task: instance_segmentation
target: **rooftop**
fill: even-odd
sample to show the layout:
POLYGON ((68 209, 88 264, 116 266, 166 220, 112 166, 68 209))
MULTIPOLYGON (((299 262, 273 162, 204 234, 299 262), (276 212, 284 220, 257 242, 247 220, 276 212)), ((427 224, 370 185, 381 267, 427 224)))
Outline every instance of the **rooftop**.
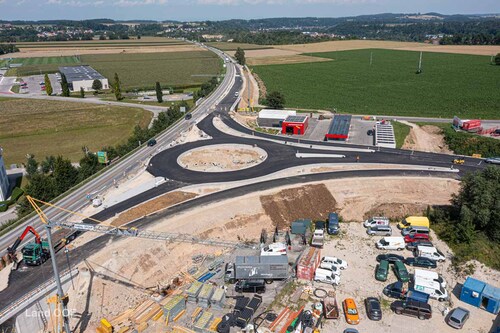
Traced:
POLYGON ((347 136, 349 132, 352 115, 335 115, 332 120, 330 126, 328 133, 329 134, 335 134, 347 136))
POLYGON ((300 123, 304 123, 307 119, 308 118, 307 116, 295 115, 290 115, 286 117, 285 122, 300 123))
POLYGON ((87 65, 78 65, 80 66, 75 66, 59 67, 59 71, 66 76, 68 83, 71 83, 75 81, 94 80, 98 79, 99 80, 106 79, 101 74, 91 67, 87 65))

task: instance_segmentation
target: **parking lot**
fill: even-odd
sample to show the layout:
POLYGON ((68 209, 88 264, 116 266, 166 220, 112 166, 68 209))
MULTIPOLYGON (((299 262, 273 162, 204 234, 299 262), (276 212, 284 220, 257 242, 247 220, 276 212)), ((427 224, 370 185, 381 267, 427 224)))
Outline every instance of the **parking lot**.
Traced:
MULTIPOLYGON (((20 93, 43 94, 46 92, 42 88, 42 82, 43 84, 45 79, 44 75, 34 75, 32 76, 22 77, 21 80, 27 84, 26 88, 20 89, 20 93)), ((62 91, 61 85, 58 81, 58 77, 54 74, 49 74, 49 78, 53 89, 53 94, 60 94, 62 91)))

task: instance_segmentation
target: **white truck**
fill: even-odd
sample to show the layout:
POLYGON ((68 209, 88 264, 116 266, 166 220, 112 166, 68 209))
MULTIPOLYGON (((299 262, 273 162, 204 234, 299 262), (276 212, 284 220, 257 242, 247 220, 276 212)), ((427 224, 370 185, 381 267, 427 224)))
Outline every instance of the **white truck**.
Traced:
POLYGON ((442 262, 446 260, 446 258, 443 253, 434 247, 422 246, 417 246, 417 247, 414 252, 415 257, 419 256, 429 258, 437 261, 442 262))
POLYGON ((413 288, 414 290, 422 292, 428 294, 430 298, 434 298, 441 302, 449 299, 449 296, 446 290, 439 282, 435 281, 427 280, 428 279, 415 278, 413 288))
POLYGON ((445 288, 446 286, 446 282, 443 277, 442 277, 436 272, 427 270, 419 269, 415 269, 414 275, 414 279, 421 279, 433 281, 438 282, 441 286, 445 288))
POLYGON ((317 228, 314 232, 311 242, 311 246, 315 247, 322 248, 324 244, 324 230, 318 229, 317 228))
POLYGON ((383 238, 379 240, 376 244, 377 249, 392 250, 397 250, 399 251, 405 249, 405 242, 403 237, 383 237, 383 238))
POLYGON ((325 269, 321 268, 317 268, 315 272, 314 281, 326 283, 334 285, 339 285, 340 281, 340 276, 338 275, 333 274, 332 271, 325 269))

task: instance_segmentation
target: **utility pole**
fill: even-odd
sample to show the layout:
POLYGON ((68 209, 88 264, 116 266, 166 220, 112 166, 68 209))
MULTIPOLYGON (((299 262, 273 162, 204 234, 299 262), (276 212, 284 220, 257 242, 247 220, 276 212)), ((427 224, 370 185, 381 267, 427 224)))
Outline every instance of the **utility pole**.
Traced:
POLYGON ((417 73, 418 74, 422 73, 422 56, 423 52, 421 51, 420 53, 419 64, 418 68, 417 73))
POLYGON ((57 289, 57 297, 59 302, 62 306, 63 312, 62 314, 63 318, 63 322, 65 333, 71 333, 69 322, 67 304, 68 300, 67 295, 64 294, 62 287, 58 269, 56 261, 55 253, 52 241, 51 232, 51 226, 47 224, 45 226, 49 245, 49 249, 51 258, 52 266, 54 273, 54 278, 56 283, 57 289))

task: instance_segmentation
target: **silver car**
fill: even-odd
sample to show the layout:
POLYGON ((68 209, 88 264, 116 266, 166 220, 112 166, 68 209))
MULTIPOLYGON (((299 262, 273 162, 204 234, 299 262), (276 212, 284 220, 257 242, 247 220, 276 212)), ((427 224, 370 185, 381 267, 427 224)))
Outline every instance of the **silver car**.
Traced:
POLYGON ((367 228, 367 234, 370 235, 389 236, 393 235, 392 234, 392 230, 391 226, 387 225, 378 225, 371 227, 367 228))
POLYGON ((492 158, 488 158, 484 161, 487 163, 494 164, 500 164, 500 157, 493 157, 492 158))
POLYGON ((469 318, 470 312, 464 308, 458 307, 451 312, 446 320, 447 324, 454 328, 459 329, 461 329, 469 318))

